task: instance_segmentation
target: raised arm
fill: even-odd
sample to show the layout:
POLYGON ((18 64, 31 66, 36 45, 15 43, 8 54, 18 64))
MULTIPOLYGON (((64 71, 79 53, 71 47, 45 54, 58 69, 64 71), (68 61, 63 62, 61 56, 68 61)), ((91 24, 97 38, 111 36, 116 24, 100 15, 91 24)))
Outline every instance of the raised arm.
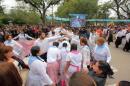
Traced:
POLYGON ((25 33, 25 37, 28 38, 32 39, 33 41, 34 38, 26 34, 25 33))
POLYGON ((63 36, 55 36, 47 38, 48 42, 51 42, 59 39, 65 37, 63 36))
POLYGON ((109 48, 106 49, 107 60, 108 64, 111 60, 111 54, 109 48))
POLYGON ((15 40, 19 38, 19 35, 17 35, 17 36, 12 39, 15 40))

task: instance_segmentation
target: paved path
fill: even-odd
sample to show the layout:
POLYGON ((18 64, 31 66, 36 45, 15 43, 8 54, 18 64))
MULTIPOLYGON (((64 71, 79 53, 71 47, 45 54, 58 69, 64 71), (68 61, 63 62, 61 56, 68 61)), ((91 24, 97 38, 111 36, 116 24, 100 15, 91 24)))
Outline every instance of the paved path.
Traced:
POLYGON ((125 52, 121 50, 123 49, 119 48, 114 48, 116 47, 112 44, 108 47, 110 47, 110 49, 112 56, 112 61, 109 63, 113 66, 111 67, 114 67, 114 73, 115 71, 114 78, 115 79, 108 79, 107 85, 108 86, 108 85, 113 86, 112 84, 114 84, 121 80, 126 80, 130 81, 130 52, 125 52))

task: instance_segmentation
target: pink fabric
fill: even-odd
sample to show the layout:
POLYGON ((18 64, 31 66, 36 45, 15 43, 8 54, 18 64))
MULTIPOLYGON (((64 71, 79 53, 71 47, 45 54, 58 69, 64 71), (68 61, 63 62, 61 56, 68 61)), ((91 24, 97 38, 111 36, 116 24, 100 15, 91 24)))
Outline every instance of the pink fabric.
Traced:
POLYGON ((71 51, 71 53, 78 54, 80 52, 76 50, 75 51, 71 51))
POLYGON ((22 41, 18 41, 18 43, 20 43, 23 47, 23 51, 22 55, 23 57, 27 56, 30 52, 30 48, 31 49, 33 45, 35 40, 26 40, 22 41))
POLYGON ((61 86, 66 86, 66 81, 65 80, 61 80, 61 86))
MULTIPOLYGON (((73 73, 68 72, 66 76, 65 77, 66 79, 65 80, 66 86, 69 86, 68 82, 69 84, 69 80, 73 73)), ((78 66, 77 66, 70 64, 70 66, 76 68, 76 71, 74 72, 76 72, 80 71, 80 67, 78 66)))
POLYGON ((78 70, 75 72, 79 72, 80 71, 80 67, 78 66, 77 66, 70 64, 70 66, 74 67, 78 70))
POLYGON ((54 62, 52 63, 48 63, 47 66, 47 72, 49 76, 54 83, 54 84, 58 84, 59 80, 59 74, 58 76, 59 70, 59 66, 58 62, 54 62))

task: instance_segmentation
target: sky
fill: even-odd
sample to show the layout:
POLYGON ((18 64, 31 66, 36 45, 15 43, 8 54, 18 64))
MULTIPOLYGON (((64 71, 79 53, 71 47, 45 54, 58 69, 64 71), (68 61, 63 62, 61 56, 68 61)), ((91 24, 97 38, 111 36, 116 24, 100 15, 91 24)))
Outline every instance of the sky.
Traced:
MULTIPOLYGON (((2 4, 8 8, 6 9, 12 9, 10 8, 16 6, 16 4, 15 0, 3 0, 3 3, 2 4)), ((111 0, 99 0, 100 3, 103 3, 109 1, 111 0)))
POLYGON ((3 5, 7 7, 7 9, 11 9, 11 7, 15 7, 16 5, 16 1, 14 0, 3 0, 2 6, 3 5))

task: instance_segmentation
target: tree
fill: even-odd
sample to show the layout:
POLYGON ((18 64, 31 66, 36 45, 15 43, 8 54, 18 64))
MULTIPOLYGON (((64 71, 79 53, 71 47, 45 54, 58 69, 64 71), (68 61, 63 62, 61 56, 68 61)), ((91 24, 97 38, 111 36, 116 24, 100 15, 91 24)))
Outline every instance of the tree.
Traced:
POLYGON ((20 9, 17 8, 16 9, 12 9, 8 15, 10 19, 12 19, 13 22, 17 24, 36 24, 40 23, 40 18, 37 12, 33 11, 30 11, 24 10, 21 8, 22 9, 18 8, 20 9))
POLYGON ((97 13, 96 18, 108 18, 110 14, 110 10, 112 7, 112 6, 111 2, 107 2, 103 4, 98 6, 98 9, 97 13))
POLYGON ((56 13, 57 16, 64 17, 69 17, 69 14, 74 14, 72 13, 76 14, 74 13, 81 14, 87 14, 88 16, 86 17, 91 18, 95 15, 97 15, 94 13, 96 13, 98 8, 97 5, 97 0, 70 0, 65 2, 63 3, 65 4, 61 4, 59 7, 57 12, 56 13))
POLYGON ((2 0, 0 0, 0 13, 4 14, 2 13, 4 13, 4 9, 1 4, 2 0))
POLYGON ((121 19, 123 15, 124 18, 125 17, 123 13, 122 15, 122 13, 121 9, 125 12, 127 13, 129 11, 126 12, 128 5, 127 2, 130 0, 113 0, 112 5, 113 3, 113 8, 112 9, 116 12, 118 19, 121 19), (126 8, 126 9, 124 8, 125 6, 126 8))
MULTIPOLYGON (((126 0, 126 1, 122 7, 121 5, 121 10, 127 15, 123 17, 130 19, 130 1, 126 0)), ((123 14, 122 13, 122 15, 123 15, 123 14)))
POLYGON ((40 13, 40 17, 42 21, 43 24, 45 24, 46 14, 47 9, 51 6, 54 5, 58 4, 61 0, 16 0, 18 1, 22 1, 28 4, 34 8, 40 13))

